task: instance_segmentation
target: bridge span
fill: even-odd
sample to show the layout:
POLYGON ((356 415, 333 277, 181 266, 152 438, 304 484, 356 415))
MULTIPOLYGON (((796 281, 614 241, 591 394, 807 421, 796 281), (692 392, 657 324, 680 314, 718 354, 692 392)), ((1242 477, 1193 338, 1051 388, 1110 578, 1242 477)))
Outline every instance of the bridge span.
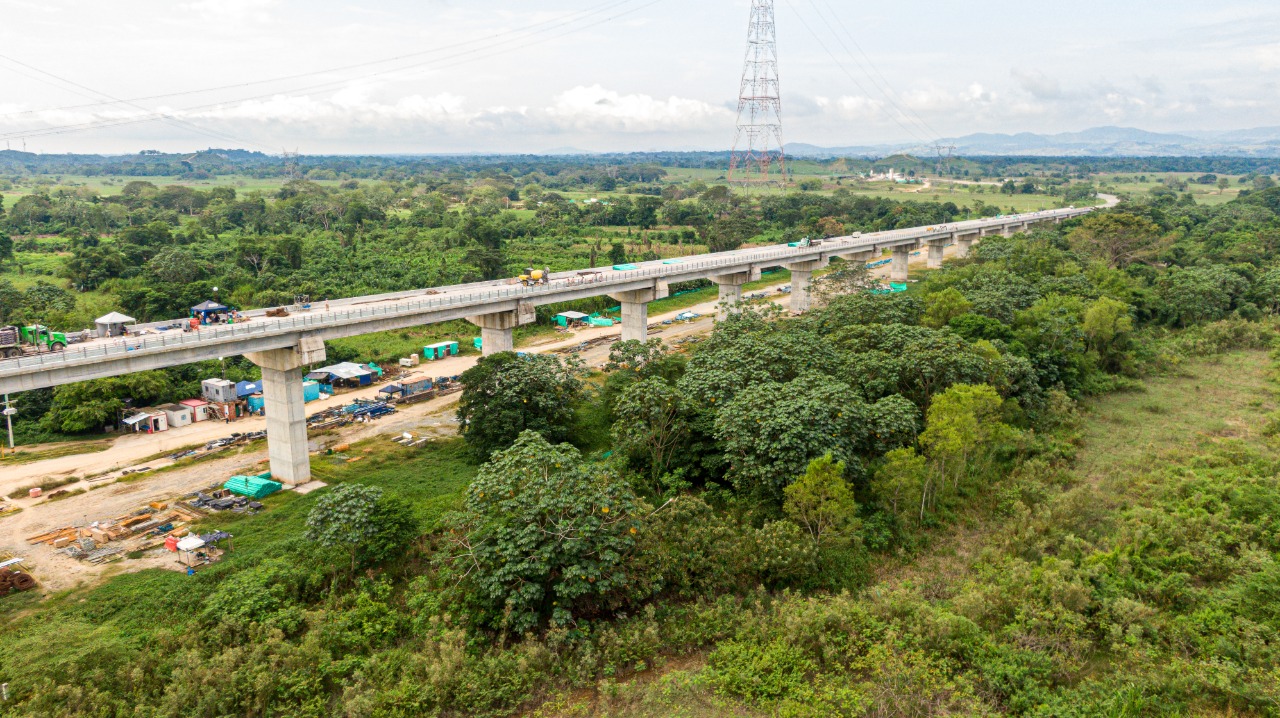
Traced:
POLYGON ((634 270, 620 271, 609 268, 554 273, 546 285, 524 286, 503 280, 333 300, 311 311, 280 318, 266 318, 264 309, 247 312, 251 322, 88 343, 57 352, 0 361, 0 393, 11 393, 242 354, 261 368, 272 476, 291 486, 310 480, 302 381, 304 367, 325 360, 324 340, 399 329, 463 318, 480 327, 485 355, 513 349, 513 328, 534 321, 536 306, 606 295, 619 301, 622 311, 622 339, 646 339, 648 302, 668 296, 668 284, 706 278, 717 284, 725 312, 740 300, 743 284, 758 278, 763 268, 781 266, 792 271, 791 309, 798 314, 809 309, 812 274, 835 258, 864 262, 892 251, 891 280, 906 281, 910 252, 927 246, 929 268, 941 267, 944 247, 954 242, 963 257, 975 241, 996 233, 1008 236, 1039 223, 1056 222, 1086 214, 1094 208, 1071 208, 828 239, 809 247, 776 246, 637 263, 634 270))

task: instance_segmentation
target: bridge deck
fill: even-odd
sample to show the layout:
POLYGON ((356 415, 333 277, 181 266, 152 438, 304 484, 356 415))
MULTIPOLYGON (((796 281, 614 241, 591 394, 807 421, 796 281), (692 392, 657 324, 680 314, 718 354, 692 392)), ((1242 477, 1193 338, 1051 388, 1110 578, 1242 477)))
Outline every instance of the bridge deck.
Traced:
POLYGON ((266 318, 264 309, 247 312, 252 322, 203 328, 194 332, 170 331, 148 336, 98 340, 57 352, 0 361, 0 392, 20 391, 251 352, 296 346, 301 335, 331 339, 517 309, 522 304, 535 306, 650 287, 657 281, 679 282, 868 251, 879 251, 892 247, 1077 216, 1093 210, 1072 208, 928 227, 897 230, 824 240, 818 247, 775 246, 688 257, 673 263, 662 260, 640 263, 635 270, 619 271, 608 268, 553 273, 549 284, 527 287, 503 280, 327 301, 328 308, 281 318, 266 318), (585 279, 579 273, 594 271, 599 274, 585 279))

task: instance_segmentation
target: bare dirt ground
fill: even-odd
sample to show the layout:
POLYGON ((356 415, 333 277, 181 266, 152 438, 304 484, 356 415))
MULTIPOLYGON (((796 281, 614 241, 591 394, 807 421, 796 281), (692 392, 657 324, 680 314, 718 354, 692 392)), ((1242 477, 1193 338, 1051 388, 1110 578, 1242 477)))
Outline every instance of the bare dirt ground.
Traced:
MULTIPOLYGON (((23 510, 0 518, 0 549, 25 558, 24 567, 34 572, 45 595, 99 581, 110 575, 156 567, 177 568, 172 554, 166 553, 96 565, 75 560, 43 544, 29 546, 24 539, 61 527, 80 526, 125 514, 154 501, 166 501, 219 484, 232 475, 263 470, 267 455, 265 447, 241 451, 118 482, 119 470, 141 467, 140 460, 239 432, 259 431, 265 427, 265 419, 255 417, 230 424, 205 422, 155 435, 131 435, 117 438, 107 450, 93 454, 67 456, 6 468, 0 480, 0 495, 45 479, 65 476, 94 477, 61 488, 71 491, 82 488, 87 492, 58 500, 20 498, 6 502, 23 510)), ((371 424, 347 426, 337 432, 312 439, 312 450, 378 436, 410 433, 419 438, 455 436, 457 427, 452 408, 459 395, 454 394, 402 408, 392 415, 371 424)), ((709 333, 714 326, 715 301, 650 318, 652 335, 668 343, 709 333), (659 323, 687 310, 704 315, 696 320, 663 325, 659 323)), ((542 339, 520 349, 540 353, 571 348, 585 341, 619 335, 619 327, 587 329, 542 339)), ((418 371, 436 376, 460 374, 478 361, 476 356, 459 356, 423 365, 418 371)), ((603 342, 580 352, 578 356, 591 368, 607 362, 610 344, 603 342)), ((377 389, 373 387, 307 405, 310 412, 328 405, 344 405, 356 397, 373 398, 377 389)), ((169 466, 174 462, 166 458, 144 462, 153 469, 169 466)), ((771 300, 785 304, 790 295, 773 293, 771 300)), ((872 274, 883 277, 888 267, 879 267, 872 274)))

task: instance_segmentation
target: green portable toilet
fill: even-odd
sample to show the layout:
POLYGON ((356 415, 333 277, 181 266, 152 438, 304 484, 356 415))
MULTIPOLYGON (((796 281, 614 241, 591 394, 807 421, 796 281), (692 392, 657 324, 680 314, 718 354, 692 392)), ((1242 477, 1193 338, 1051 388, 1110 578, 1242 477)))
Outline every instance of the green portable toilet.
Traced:
POLYGON ((476 350, 482 350, 482 337, 475 337, 473 340, 473 345, 476 350))

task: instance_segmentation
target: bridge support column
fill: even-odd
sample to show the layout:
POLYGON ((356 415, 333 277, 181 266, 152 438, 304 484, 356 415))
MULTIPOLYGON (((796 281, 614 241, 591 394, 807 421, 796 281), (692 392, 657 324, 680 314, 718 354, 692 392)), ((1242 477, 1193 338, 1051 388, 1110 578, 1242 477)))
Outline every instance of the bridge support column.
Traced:
POLYGON ((942 239, 927 244, 927 267, 930 269, 940 269, 943 263, 945 246, 942 239))
POLYGON ((636 340, 642 342, 647 341, 648 303, 669 296, 668 286, 666 282, 657 282, 654 288, 621 292, 609 295, 621 303, 622 321, 622 330, 621 337, 622 341, 636 340))
POLYGON ((270 469, 273 479, 291 487, 307 483, 311 480, 306 415, 303 392, 303 366, 324 361, 326 356, 323 340, 316 338, 304 338, 297 347, 245 354, 246 358, 261 368, 270 469))
POLYGON ((905 282, 908 280, 909 272, 908 268, 912 246, 900 246, 892 248, 892 261, 890 267, 890 280, 893 282, 905 282))
POLYGON ((718 295, 720 307, 716 318, 721 321, 727 319, 728 315, 739 311, 737 305, 741 302, 742 286, 751 281, 757 280, 761 277, 759 270, 750 270, 752 271, 710 277, 711 281, 717 284, 719 289, 718 295))
POLYGON ((956 240, 957 250, 955 255, 959 258, 966 258, 969 254, 974 240, 980 235, 976 234, 969 234, 967 235, 957 235, 956 240))
POLYGON ((516 327, 533 323, 536 319, 534 306, 521 304, 516 311, 505 311, 467 317, 467 321, 481 328, 482 354, 486 356, 503 352, 514 351, 514 339, 513 332, 516 327))
POLYGON ((823 260, 814 260, 784 265, 791 273, 791 284, 790 307, 793 314, 801 314, 808 311, 811 306, 812 272, 827 266, 828 262, 823 260))

